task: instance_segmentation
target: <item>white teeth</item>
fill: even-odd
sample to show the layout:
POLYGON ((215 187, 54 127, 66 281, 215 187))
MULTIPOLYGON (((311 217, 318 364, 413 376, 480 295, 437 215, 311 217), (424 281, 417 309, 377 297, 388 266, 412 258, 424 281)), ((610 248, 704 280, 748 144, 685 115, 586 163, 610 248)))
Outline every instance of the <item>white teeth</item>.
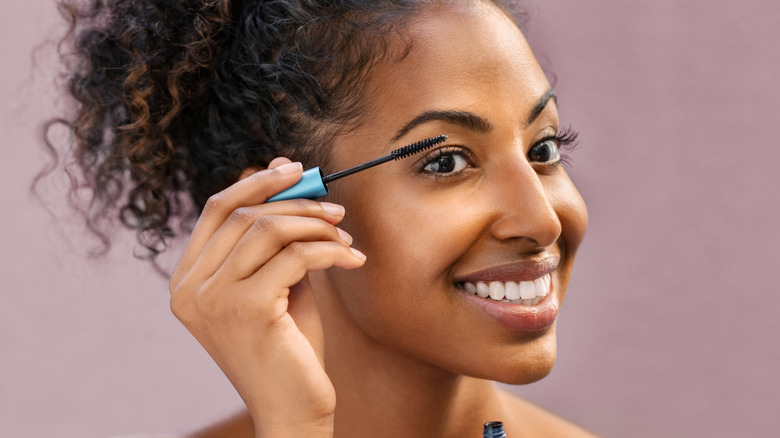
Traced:
POLYGON ((521 299, 519 284, 516 282, 511 281, 506 283, 505 298, 508 300, 514 300, 521 299))
POLYGON ((545 296, 550 292, 551 277, 546 275, 546 276, 542 277, 543 283, 543 289, 537 289, 537 296, 545 296), (542 294, 544 295, 540 295, 540 292, 544 293, 542 294))
POLYGON ((489 297, 489 289, 488 285, 482 282, 478 282, 476 285, 477 293, 477 295, 483 298, 485 298, 489 297))
POLYGON ((522 299, 531 299, 536 297, 536 290, 534 282, 526 281, 521 282, 519 287, 520 293, 522 299))
POLYGON ((541 278, 534 280, 533 283, 535 287, 536 296, 542 296, 546 295, 546 290, 547 290, 545 281, 541 278))
POLYGON ((494 281, 489 283, 490 298, 497 301, 504 299, 505 295, 505 291, 504 284, 501 282, 494 281))
POLYGON ((532 281, 524 281, 516 282, 512 281, 502 282, 503 281, 479 282, 475 283, 467 282, 462 283, 462 288, 467 292, 478 296, 482 298, 488 298, 497 301, 512 302, 518 304, 531 305, 535 305, 550 292, 551 278, 550 274, 547 274, 542 277, 532 281))

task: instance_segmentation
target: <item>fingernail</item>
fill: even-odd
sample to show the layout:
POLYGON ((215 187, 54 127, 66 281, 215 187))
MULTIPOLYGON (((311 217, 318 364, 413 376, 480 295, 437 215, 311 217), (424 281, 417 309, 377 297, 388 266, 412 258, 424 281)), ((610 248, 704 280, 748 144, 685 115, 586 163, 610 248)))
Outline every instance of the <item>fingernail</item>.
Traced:
POLYGON ((329 214, 335 216, 342 216, 345 214, 345 210, 343 206, 337 204, 326 202, 321 202, 322 208, 329 214))
POLYGON ((354 248, 350 248, 351 251, 358 257, 363 260, 366 260, 366 255, 354 248))
POLYGON ((337 230, 342 239, 346 241, 347 243, 351 245, 353 241, 353 239, 351 235, 342 229, 337 227, 337 230))
POLYGON ((302 171, 302 164, 299 162, 294 162, 292 163, 288 163, 275 168, 278 172, 284 175, 291 174, 302 171))

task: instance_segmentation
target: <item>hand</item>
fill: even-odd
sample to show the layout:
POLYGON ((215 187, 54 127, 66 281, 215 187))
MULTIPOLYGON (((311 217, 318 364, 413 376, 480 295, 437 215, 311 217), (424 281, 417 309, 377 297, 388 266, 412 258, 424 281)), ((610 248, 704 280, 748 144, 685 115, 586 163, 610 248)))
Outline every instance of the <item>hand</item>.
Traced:
POLYGON ((300 436, 331 436, 336 393, 323 368, 323 338, 321 320, 306 276, 307 272, 336 267, 351 269, 362 266, 366 256, 350 247, 351 237, 336 226, 344 217, 344 208, 338 205, 307 200, 292 200, 263 204, 269 197, 291 186, 301 178, 301 165, 279 157, 269 165, 269 169, 256 172, 209 199, 195 227, 181 259, 172 275, 170 284, 172 312, 197 339, 228 377, 246 404, 253 418, 257 436, 289 435, 293 429, 300 436), (302 427, 315 429, 301 435, 302 427))

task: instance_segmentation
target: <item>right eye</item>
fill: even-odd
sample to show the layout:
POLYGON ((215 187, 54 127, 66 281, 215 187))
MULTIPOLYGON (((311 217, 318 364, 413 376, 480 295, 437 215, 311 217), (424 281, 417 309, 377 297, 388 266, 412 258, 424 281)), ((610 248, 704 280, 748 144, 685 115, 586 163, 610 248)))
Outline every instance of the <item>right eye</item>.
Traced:
POLYGON ((468 160, 464 153, 453 151, 446 151, 440 150, 437 155, 426 160, 426 163, 422 170, 430 173, 439 174, 449 174, 456 173, 464 169, 468 166, 468 160))

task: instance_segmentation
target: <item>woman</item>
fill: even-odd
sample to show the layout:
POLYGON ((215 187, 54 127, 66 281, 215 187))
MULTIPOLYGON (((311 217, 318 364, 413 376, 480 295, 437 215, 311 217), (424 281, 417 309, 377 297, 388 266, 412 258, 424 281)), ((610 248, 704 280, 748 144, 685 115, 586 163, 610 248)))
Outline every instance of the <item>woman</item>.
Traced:
POLYGON ((561 151, 576 135, 560 130, 555 95, 506 6, 486 0, 429 1, 280 1, 117 2, 83 9, 65 5, 73 20, 78 60, 69 88, 79 104, 73 127, 77 160, 94 192, 92 220, 119 205, 124 223, 134 228, 152 256, 161 251, 176 225, 200 214, 183 254, 170 279, 171 309, 222 369, 246 403, 246 412, 190 437, 232 437, 475 437, 485 421, 503 420, 509 436, 592 436, 579 428, 497 388, 492 381, 523 385, 548 375, 556 356, 555 323, 587 221, 584 203, 561 166, 561 151), (418 155, 333 182, 324 201, 296 200, 264 203, 271 196, 296 183, 304 168, 319 165, 332 172, 366 162, 405 144, 446 133, 448 141, 418 155))

